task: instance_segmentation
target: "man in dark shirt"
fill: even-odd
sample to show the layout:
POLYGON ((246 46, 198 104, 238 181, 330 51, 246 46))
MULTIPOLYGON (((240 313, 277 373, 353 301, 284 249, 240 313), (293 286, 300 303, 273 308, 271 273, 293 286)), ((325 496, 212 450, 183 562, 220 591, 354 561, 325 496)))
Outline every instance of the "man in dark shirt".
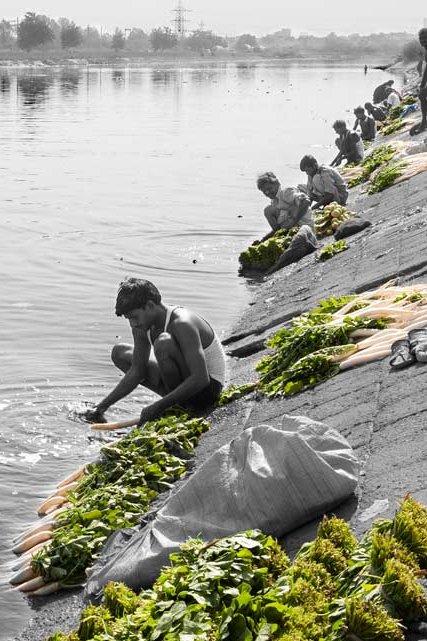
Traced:
POLYGON ((360 126, 362 140, 370 141, 374 140, 377 132, 375 119, 369 115, 367 116, 363 107, 359 106, 354 109, 354 115, 356 116, 356 120, 353 129, 355 130, 360 126))
POLYGON ((420 122, 413 126, 410 130, 410 135, 416 135, 426 130, 427 128, 427 28, 422 28, 419 32, 419 41, 424 50, 424 69, 420 85, 419 96, 422 118, 420 122))
POLYGON ((386 91, 389 87, 390 89, 394 83, 394 80, 391 79, 382 84, 375 88, 374 92, 373 93, 373 98, 372 100, 374 104, 376 104, 380 103, 384 100, 385 100, 387 96, 386 91))
POLYGON ((370 102, 366 102, 364 106, 365 109, 367 113, 375 119, 375 121, 380 122, 384 121, 387 116, 387 114, 385 110, 380 106, 375 106, 371 103, 370 102))
POLYGON ((333 128, 339 137, 334 141, 339 150, 339 152, 331 163, 331 167, 338 166, 344 160, 346 160, 348 164, 359 164, 364 157, 364 148, 363 143, 360 137, 356 132, 348 130, 346 122, 342 120, 336 120, 333 125, 333 128))

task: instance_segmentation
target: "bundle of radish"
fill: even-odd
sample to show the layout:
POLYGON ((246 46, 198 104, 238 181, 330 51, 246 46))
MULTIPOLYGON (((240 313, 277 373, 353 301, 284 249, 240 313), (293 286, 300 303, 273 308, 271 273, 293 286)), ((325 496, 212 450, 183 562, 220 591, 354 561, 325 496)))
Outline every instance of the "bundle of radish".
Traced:
MULTIPOLYGON (((21 535, 15 543, 14 552, 22 555, 20 562, 12 569, 16 572, 10 581, 19 590, 35 596, 46 595, 65 587, 74 587, 84 584, 86 576, 85 571, 96 559, 104 542, 115 530, 135 526, 161 491, 170 489, 171 483, 182 476, 186 471, 191 454, 201 434, 209 428, 209 423, 203 418, 193 418, 181 411, 144 425, 144 430, 135 430, 125 437, 101 448, 101 459, 80 469, 59 484, 57 491, 42 503, 38 511, 40 515, 48 515, 38 524, 21 535)), ((123 424, 112 424, 114 429, 123 424)))
POLYGON ((376 290, 345 299, 330 299, 322 302, 321 306, 295 319, 291 327, 281 329, 266 342, 267 347, 273 348, 274 353, 263 358, 258 364, 256 369, 261 374, 256 389, 270 397, 293 394, 318 384, 343 370, 384 358, 391 353, 391 347, 395 340, 405 337, 411 329, 427 326, 427 285, 418 285, 399 287, 390 282, 376 290))
POLYGON ((321 209, 315 211, 314 217, 315 221, 314 228, 316 236, 319 238, 329 235, 333 235, 341 223, 354 217, 354 213, 350 211, 345 207, 336 202, 332 202, 321 209))

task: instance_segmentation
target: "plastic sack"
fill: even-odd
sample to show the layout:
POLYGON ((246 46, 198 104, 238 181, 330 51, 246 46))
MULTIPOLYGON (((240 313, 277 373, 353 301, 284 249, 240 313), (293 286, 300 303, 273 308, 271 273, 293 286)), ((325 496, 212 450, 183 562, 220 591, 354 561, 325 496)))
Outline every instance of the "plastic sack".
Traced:
POLYGON ((207 541, 243 530, 257 528, 268 534, 279 537, 333 508, 353 493, 357 483, 359 464, 348 442, 335 430, 305 417, 285 415, 278 426, 260 425, 246 429, 236 438, 213 454, 166 503, 143 529, 117 531, 108 541, 100 558, 90 574, 86 589, 86 597, 93 601, 100 597, 102 589, 109 581, 122 581, 135 590, 151 586, 168 560, 170 553, 178 551, 180 545, 188 539, 199 535, 207 541))
POLYGON ((340 240, 360 232, 367 228, 367 227, 371 226, 371 222, 361 217, 356 217, 345 221, 339 225, 334 234, 334 238, 337 240, 340 240))

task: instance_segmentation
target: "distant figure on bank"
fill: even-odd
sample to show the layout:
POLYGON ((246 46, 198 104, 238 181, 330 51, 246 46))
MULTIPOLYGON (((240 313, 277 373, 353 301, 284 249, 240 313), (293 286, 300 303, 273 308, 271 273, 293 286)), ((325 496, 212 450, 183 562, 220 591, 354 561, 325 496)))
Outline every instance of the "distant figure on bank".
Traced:
POLYGON ((372 103, 377 104, 383 102, 386 98, 386 90, 387 88, 391 88, 395 81, 391 79, 380 85, 376 87, 373 93, 372 103))
POLYGON ((136 278, 128 278, 119 285, 115 310, 117 316, 124 316, 129 322, 133 336, 133 344, 115 344, 111 356, 114 364, 125 374, 115 387, 94 409, 86 412, 86 420, 100 420, 107 409, 129 394, 140 384, 162 397, 141 410, 139 425, 157 418, 167 409, 176 404, 198 411, 203 410, 212 405, 218 397, 224 384, 225 374, 225 355, 219 339, 209 323, 199 315, 181 306, 164 305, 160 293, 152 282, 136 278))
POLYGON ((364 106, 365 109, 368 114, 374 118, 376 122, 380 122, 384 121, 387 116, 386 110, 384 109, 380 106, 379 105, 375 106, 371 103, 370 102, 366 102, 364 106))
POLYGON ((427 28, 422 28, 418 34, 420 43, 424 50, 424 64, 423 75, 422 74, 419 90, 419 96, 422 118, 420 122, 413 126, 410 130, 410 135, 416 135, 426 130, 427 128, 427 28))
POLYGON ((390 87, 385 90, 386 96, 385 101, 383 102, 388 110, 392 109, 392 108, 400 105, 401 99, 400 94, 395 90, 391 87, 390 87))
POLYGON ((270 237, 279 229, 289 229, 293 227, 299 227, 303 225, 314 226, 311 208, 310 207, 310 201, 307 195, 301 191, 293 187, 283 188, 275 174, 272 172, 266 172, 258 177, 257 184, 258 189, 272 202, 264 210, 264 214, 272 230, 262 239, 262 242, 270 237))
POLYGON ((264 214, 272 230, 260 241, 255 241, 254 245, 265 241, 280 229, 290 229, 294 227, 299 227, 289 246, 269 270, 264 273, 268 275, 292 263, 313 252, 317 247, 317 240, 313 232, 314 223, 309 198, 305 193, 293 187, 283 188, 275 174, 270 171, 258 176, 257 187, 271 202, 264 210, 264 214))
POLYGON ((356 116, 356 120, 354 124, 353 131, 360 127, 362 140, 367 141, 374 141, 377 131, 376 123, 375 119, 371 116, 366 114, 364 108, 361 106, 359 106, 354 109, 354 115, 356 116))
POLYGON ((346 204, 348 196, 347 186, 340 173, 331 167, 324 164, 319 165, 316 159, 311 155, 305 155, 301 160, 300 165, 300 169, 307 174, 307 192, 308 196, 312 202, 312 210, 329 204, 334 201, 342 205, 346 204))
POLYGON ((348 130, 346 122, 342 120, 336 120, 333 125, 333 129, 340 136, 334 141, 339 150, 339 152, 331 163, 331 166, 339 166, 342 161, 346 160, 348 164, 359 164, 364 157, 364 148, 363 143, 360 137, 356 132, 348 130))
POLYGON ((364 68, 364 73, 366 76, 368 69, 368 67, 365 63, 364 68))

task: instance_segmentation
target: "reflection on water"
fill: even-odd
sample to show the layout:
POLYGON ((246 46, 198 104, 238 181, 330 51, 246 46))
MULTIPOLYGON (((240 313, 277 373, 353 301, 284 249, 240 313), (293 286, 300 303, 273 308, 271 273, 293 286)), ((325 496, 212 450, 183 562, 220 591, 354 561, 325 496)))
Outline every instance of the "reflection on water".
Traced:
MULTIPOLYGON (((100 445, 88 440, 89 428, 75 418, 75 410, 100 399, 119 379, 109 357, 112 344, 131 340, 128 322, 113 315, 117 284, 127 276, 147 278, 158 286, 166 303, 187 305, 205 316, 221 334, 229 329, 248 297, 245 280, 238 278, 238 254, 255 238, 266 232, 263 210, 266 201, 254 185, 258 174, 267 169, 273 169, 286 185, 301 183, 300 158, 308 152, 326 163, 334 154, 332 122, 349 114, 348 96, 362 105, 383 78, 379 71, 363 75, 363 68, 321 68, 261 64, 240 66, 222 63, 180 67, 125 69, 104 68, 0 71, 0 128, 3 188, 0 192, 1 330, 0 427, 0 510, 3 526, 0 547, 1 584, 0 611, 9 613, 0 631, 0 639, 12 639, 34 612, 19 592, 8 590, 11 539, 34 519, 37 504, 52 491, 55 481, 94 456, 100 445)), ((109 417, 118 419, 137 414, 150 397, 141 388, 109 411, 109 417)))
POLYGON ((9 73, 4 73, 0 72, 0 92, 4 94, 4 93, 8 93, 10 90, 10 78, 8 74, 9 73))
POLYGON ((82 73, 80 70, 68 69, 63 69, 60 73, 59 80, 59 84, 62 94, 66 96, 68 94, 74 94, 78 91, 79 87, 82 77, 82 73))
POLYGON ((33 75, 29 76, 18 76, 17 81, 17 92, 21 99, 23 104, 27 106, 36 106, 45 101, 48 97, 49 90, 53 82, 53 77, 50 75, 33 75))

